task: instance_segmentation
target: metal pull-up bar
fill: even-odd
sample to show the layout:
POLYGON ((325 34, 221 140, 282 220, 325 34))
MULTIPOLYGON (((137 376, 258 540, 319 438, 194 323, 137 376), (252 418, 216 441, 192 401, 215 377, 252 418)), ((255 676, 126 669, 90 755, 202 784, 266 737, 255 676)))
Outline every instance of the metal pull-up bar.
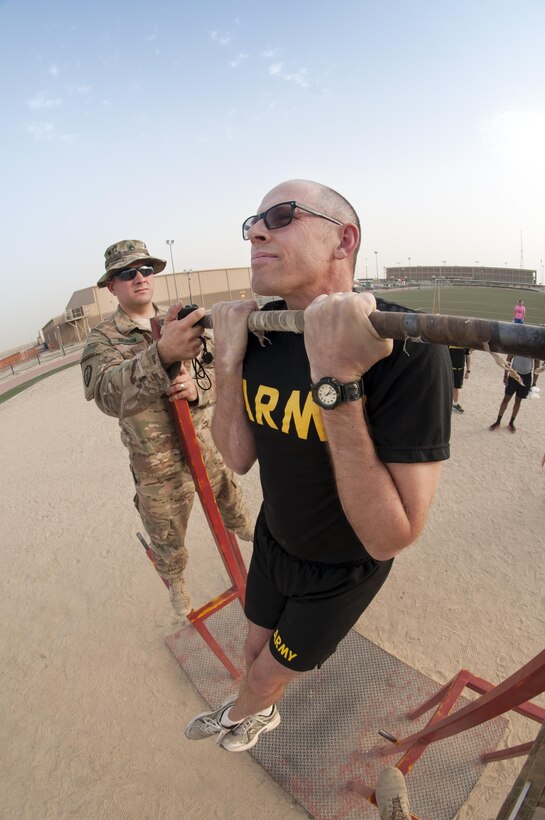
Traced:
MULTIPOLYGON (((545 361, 545 327, 482 319, 443 315, 406 312, 384 312, 376 310, 369 315, 370 322, 381 337, 386 338, 450 345, 491 352, 516 354, 545 361)), ((256 311, 249 314, 248 329, 253 332, 284 331, 302 334, 304 330, 304 311, 300 310, 286 311, 256 311)), ((212 328, 212 316, 206 313, 201 322, 205 328, 212 328)))

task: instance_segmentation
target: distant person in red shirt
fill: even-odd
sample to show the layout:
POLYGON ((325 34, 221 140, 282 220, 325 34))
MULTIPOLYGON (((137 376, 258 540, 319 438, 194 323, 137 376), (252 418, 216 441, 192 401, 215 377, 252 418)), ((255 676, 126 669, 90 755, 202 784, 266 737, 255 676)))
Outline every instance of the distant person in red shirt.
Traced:
POLYGON ((513 322, 521 324, 525 322, 524 321, 526 310, 525 305, 524 307, 523 302, 520 298, 514 308, 513 322))

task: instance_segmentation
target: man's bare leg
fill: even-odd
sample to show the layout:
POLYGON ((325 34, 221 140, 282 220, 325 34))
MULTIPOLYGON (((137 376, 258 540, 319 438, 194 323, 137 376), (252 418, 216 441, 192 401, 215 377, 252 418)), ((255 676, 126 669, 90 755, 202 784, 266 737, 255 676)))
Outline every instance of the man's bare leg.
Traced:
POLYGON ((504 396, 499 409, 497 419, 491 426, 490 424, 489 430, 495 430, 499 428, 503 415, 507 408, 511 398, 511 396, 504 396))
POLYGON ((247 639, 245 645, 246 675, 241 684, 237 697, 232 697, 216 710, 198 715, 189 722, 185 731, 186 737, 191 740, 199 740, 214 736, 218 737, 221 746, 228 751, 243 751, 255 745, 261 733, 270 731, 278 726, 281 719, 275 705, 283 694, 289 681, 301 674, 285 667, 272 657, 269 647, 269 641, 273 630, 261 627, 249 622, 247 639))
POLYGON ((244 647, 244 655, 247 672, 262 650, 268 643, 273 630, 259 626, 248 620, 248 629, 244 647))
POLYGON ((302 673, 291 670, 279 663, 271 654, 269 647, 269 640, 273 630, 267 630, 250 622, 245 650, 247 673, 240 687, 237 701, 229 710, 228 719, 234 722, 242 720, 249 715, 256 714, 266 709, 274 704, 281 698, 288 683, 302 673))
POLYGON ((515 419, 519 411, 521 404, 521 398, 518 396, 516 396, 512 412, 512 415, 508 425, 511 432, 516 432, 516 428, 514 424, 515 419))

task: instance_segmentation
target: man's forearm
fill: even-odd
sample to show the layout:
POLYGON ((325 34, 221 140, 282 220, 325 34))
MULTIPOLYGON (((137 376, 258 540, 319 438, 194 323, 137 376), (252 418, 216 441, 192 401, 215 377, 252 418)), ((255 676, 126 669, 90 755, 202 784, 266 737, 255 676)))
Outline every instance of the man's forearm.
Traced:
POLYGON ((228 467, 238 474, 245 474, 251 467, 256 459, 255 440, 246 413, 242 388, 242 374, 241 369, 227 372, 223 371, 220 364, 216 369, 216 401, 212 426, 212 432, 213 438, 228 467))

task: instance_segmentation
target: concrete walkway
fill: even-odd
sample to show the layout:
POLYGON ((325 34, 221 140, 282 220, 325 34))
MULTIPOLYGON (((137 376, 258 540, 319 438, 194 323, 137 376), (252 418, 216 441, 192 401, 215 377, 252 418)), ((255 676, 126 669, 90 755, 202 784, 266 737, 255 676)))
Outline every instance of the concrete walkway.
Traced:
POLYGON ((0 396, 12 389, 33 379, 46 373, 53 371, 66 365, 78 361, 81 355, 81 348, 78 349, 64 355, 36 365, 3 380, 0 384, 0 396))

